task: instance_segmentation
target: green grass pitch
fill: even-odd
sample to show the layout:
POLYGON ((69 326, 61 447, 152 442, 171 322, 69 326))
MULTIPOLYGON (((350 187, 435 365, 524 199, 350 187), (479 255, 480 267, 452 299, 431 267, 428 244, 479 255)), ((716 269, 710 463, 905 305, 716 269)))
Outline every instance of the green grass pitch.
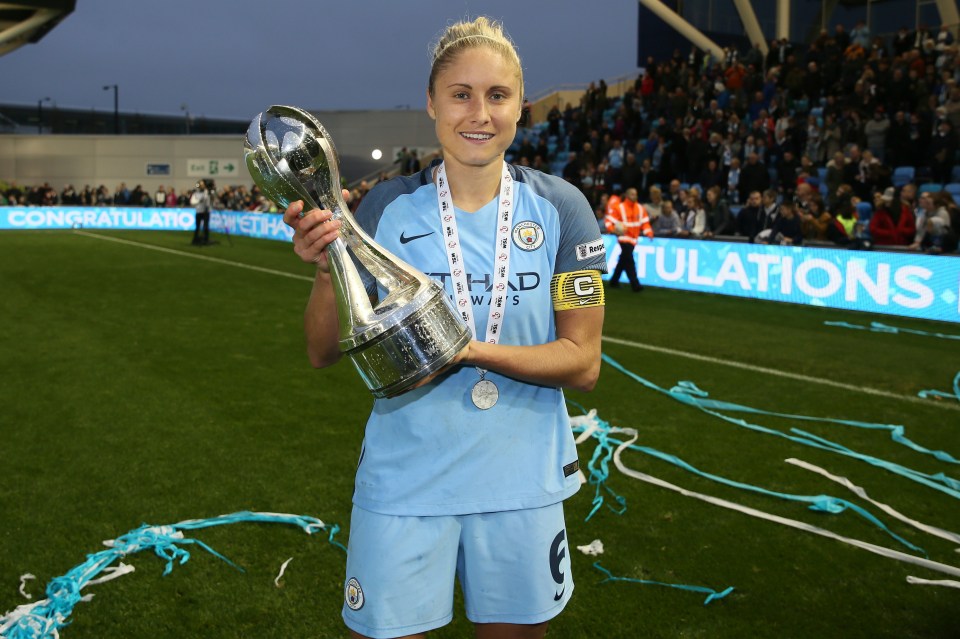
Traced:
MULTIPOLYGON (((185 232, 11 232, 0 233, 0 613, 26 602, 17 591, 23 572, 38 576, 27 588, 37 599, 45 584, 140 523, 163 524, 245 510, 303 514, 341 525, 346 543, 354 468, 371 399, 349 362, 316 372, 306 362, 301 325, 311 272, 281 243, 238 238, 202 249, 191 247, 185 232)), ((628 501, 622 516, 604 507, 586 523, 594 491, 587 485, 565 504, 577 594, 549 630, 550 637, 960 637, 960 590, 906 584, 906 577, 949 578, 829 540, 697 501, 632 479, 612 469, 608 485, 628 501), (602 564, 617 576, 736 589, 729 597, 704 606, 703 595, 632 583, 605 583, 590 558, 572 548, 602 539, 602 564)), ((823 326, 825 319, 864 323, 874 320, 933 332, 960 333, 959 326, 655 289, 637 295, 623 289, 608 292, 605 336, 717 359, 712 362, 605 341, 603 351, 634 372, 664 387, 689 379, 716 398, 769 410, 904 425, 908 436, 924 446, 960 455, 960 401, 909 401, 922 389, 948 390, 960 365, 960 342, 913 335, 890 335, 823 326), (727 365, 731 361, 885 392, 899 397, 870 394, 727 365)), ((344 554, 324 539, 286 525, 240 524, 198 531, 194 535, 245 568, 244 574, 195 547, 190 561, 163 578, 163 562, 148 552, 128 558, 137 572, 89 589, 96 598, 78 605, 63 639, 151 637, 345 637, 340 617, 344 554), (293 556, 279 588, 273 584, 281 563, 293 556)), ((960 503, 944 494, 852 459, 736 427, 646 389, 605 364, 596 391, 567 395, 614 425, 639 429, 640 444, 673 454, 706 471, 780 492, 836 495, 866 507, 937 561, 960 566, 960 555, 950 543, 904 526, 826 479, 782 462, 796 456, 864 486, 871 496, 925 523, 960 532, 960 503)), ((639 453, 628 452, 627 465, 675 484, 897 550, 906 550, 853 514, 821 515, 798 504, 726 488, 639 453)), ((735 414, 783 432, 796 426, 862 452, 928 472, 960 477, 960 468, 893 444, 885 432, 735 414)), ((459 600, 454 623, 431 636, 449 638, 472 636, 459 600)), ((586 466, 595 445, 580 444, 581 466, 586 466)))

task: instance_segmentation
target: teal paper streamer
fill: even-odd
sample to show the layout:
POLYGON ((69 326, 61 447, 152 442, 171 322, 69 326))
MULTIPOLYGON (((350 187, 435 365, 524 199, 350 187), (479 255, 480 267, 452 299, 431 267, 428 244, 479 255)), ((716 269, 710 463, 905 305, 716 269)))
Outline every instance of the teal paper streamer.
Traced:
POLYGON ((594 562, 593 567, 607 576, 599 583, 604 583, 608 581, 637 583, 645 585, 654 585, 672 588, 686 591, 709 594, 704 601, 704 605, 707 605, 714 601, 721 599, 725 597, 734 591, 734 587, 728 587, 722 591, 717 591, 708 587, 679 584, 675 584, 632 578, 615 576, 608 570, 601 566, 599 562, 594 562))
POLYGON ((921 398, 933 397, 947 399, 955 399, 960 402, 960 372, 958 372, 953 380, 953 392, 952 394, 937 390, 924 390, 919 392, 918 395, 921 398))
MULTIPOLYGON (((823 418, 767 411, 741 405, 709 399, 708 394, 689 381, 681 381, 667 393, 673 396, 678 395, 689 395, 696 407, 735 412, 741 412, 778 417, 800 421, 808 421, 837 424, 867 429, 882 430, 888 431, 892 440, 917 452, 930 455, 941 461, 956 464, 960 462, 947 452, 938 450, 931 450, 917 444, 905 436, 905 428, 901 425, 894 425, 828 418, 823 418)), ((608 358, 609 363, 620 366, 608 358)), ((662 392, 659 387, 651 386, 662 392)))
MULTIPOLYGON (((828 514, 838 514, 850 510, 885 533, 899 543, 913 551, 927 557, 925 550, 913 544, 890 530, 881 520, 865 509, 847 500, 827 495, 808 496, 774 491, 705 472, 677 457, 651 448, 634 444, 629 449, 638 451, 656 458, 699 476, 721 484, 775 498, 809 504, 809 509, 828 514)), ((610 424, 593 414, 592 418, 597 427, 591 434, 599 443, 594 453, 595 460, 600 450, 609 456, 600 466, 595 475, 591 466, 591 480, 600 485, 604 484, 609 477, 606 461, 612 457, 614 450, 623 443, 609 436, 610 424)), ((587 520, 596 512, 600 505, 596 503, 587 520)), ((578 428, 574 428, 574 432, 583 432, 578 428)), ((626 503, 621 503, 624 511, 626 503)))
POLYGON ((345 547, 334 539, 338 526, 328 526, 315 517, 244 511, 207 519, 190 520, 167 526, 154 526, 144 525, 114 540, 110 548, 87 556, 87 561, 73 568, 64 575, 51 580, 46 589, 46 600, 23 606, 0 618, 0 637, 7 639, 52 639, 59 636, 59 630, 67 625, 74 608, 82 599, 81 590, 99 576, 114 570, 113 566, 127 556, 148 549, 167 562, 163 575, 168 575, 176 563, 185 564, 191 555, 183 546, 196 545, 241 571, 240 567, 201 541, 183 537, 182 531, 243 522, 282 523, 296 525, 309 534, 322 530, 329 531, 328 542, 346 551, 345 547))
POLYGON ((860 330, 867 330, 873 332, 879 332, 891 334, 905 333, 951 340, 960 340, 960 335, 951 334, 935 333, 900 327, 896 327, 883 324, 879 322, 871 322, 869 326, 860 325, 843 322, 837 322, 825 321, 824 325, 860 330))
MULTIPOLYGON (((788 417, 792 416, 705 398, 707 394, 690 382, 682 382, 671 390, 666 390, 630 371, 607 355, 601 354, 602 359, 619 371, 650 389, 666 395, 676 400, 733 424, 759 432, 784 438, 794 442, 852 457, 923 484, 960 500, 960 490, 956 480, 941 473, 930 475, 896 464, 858 453, 823 438, 811 436, 794 428, 790 431, 801 436, 792 435, 725 415, 718 410, 738 411, 756 414, 788 417)), ((890 426, 824 418, 794 416, 806 420, 866 427, 890 429, 890 426)), ((931 454, 942 461, 955 460, 951 455, 942 451, 929 451, 910 442, 912 449, 931 454)))
MULTIPOLYGON (((960 340, 960 335, 928 332, 900 327, 889 326, 878 322, 873 322, 868 326, 852 324, 845 322, 835 322, 825 321, 824 325, 860 330, 866 330, 891 334, 906 333, 952 340, 960 340)), ((923 390, 918 393, 919 398, 927 398, 931 397, 960 400, 960 372, 958 372, 953 381, 953 394, 937 390, 923 390)))

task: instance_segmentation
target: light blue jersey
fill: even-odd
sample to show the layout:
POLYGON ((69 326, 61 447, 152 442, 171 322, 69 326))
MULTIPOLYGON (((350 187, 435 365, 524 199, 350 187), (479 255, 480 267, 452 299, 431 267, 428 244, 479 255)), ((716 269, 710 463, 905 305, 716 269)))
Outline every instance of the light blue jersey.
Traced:
MULTIPOLYGON (((561 389, 517 381, 489 370, 486 377, 499 387, 499 402, 484 412, 473 406, 470 393, 479 376, 475 367, 466 365, 425 386, 392 399, 377 399, 367 424, 362 455, 356 477, 354 503, 365 510, 392 515, 455 515, 542 507, 565 499, 579 489, 577 454, 561 389)), ((500 344, 535 345, 556 340, 550 284, 554 274, 584 270, 605 270, 606 259, 596 220, 583 194, 564 181, 528 168, 510 166, 515 182, 515 205, 511 233, 509 287, 500 344)), ((362 201, 355 218, 379 244, 441 283, 450 296, 453 292, 431 167, 410 177, 395 178, 376 186, 362 201)), ((493 281, 497 204, 496 198, 474 214, 455 210, 478 336, 485 334, 493 281)))

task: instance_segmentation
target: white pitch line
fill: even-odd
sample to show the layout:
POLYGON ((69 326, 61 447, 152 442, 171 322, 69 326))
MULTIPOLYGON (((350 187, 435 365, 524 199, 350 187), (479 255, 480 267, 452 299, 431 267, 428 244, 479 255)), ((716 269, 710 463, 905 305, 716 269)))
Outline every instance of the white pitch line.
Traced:
MULTIPOLYGON (((615 344, 732 367, 759 373, 793 379, 809 383, 818 384, 855 392, 931 406, 935 406, 960 411, 960 403, 938 402, 866 387, 861 387, 739 362, 727 360, 605 336, 602 340, 615 344)), ((313 281, 311 277, 246 264, 138 242, 75 230, 74 233, 82 236, 134 246, 181 256, 300 280, 313 281)))
POLYGON ((74 233, 82 236, 129 245, 200 260, 212 262, 260 272, 312 282, 314 278, 303 275, 294 274, 286 272, 208 256, 194 254, 189 252, 152 245, 144 243, 90 233, 83 231, 75 230, 74 233))
POLYGON ((857 392, 892 399, 953 410, 960 410, 960 403, 952 403, 940 401, 934 401, 872 388, 851 385, 829 380, 733 361, 631 341, 611 337, 603 336, 603 340, 611 343, 716 364, 737 368, 767 375, 772 375, 797 380, 807 383, 824 385, 852 392, 857 392))

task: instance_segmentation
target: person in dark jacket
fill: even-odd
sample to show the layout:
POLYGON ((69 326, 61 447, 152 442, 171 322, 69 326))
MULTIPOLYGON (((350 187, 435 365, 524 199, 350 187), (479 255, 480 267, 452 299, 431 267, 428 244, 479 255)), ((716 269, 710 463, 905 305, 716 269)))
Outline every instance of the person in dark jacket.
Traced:
POLYGON ((764 228, 765 214, 762 204, 761 192, 755 190, 749 193, 746 206, 743 207, 737 216, 737 234, 743 236, 747 237, 749 242, 754 242, 756 236, 764 228))
POLYGON ((756 153, 752 153, 748 156, 747 161, 741 170, 739 181, 739 190, 741 201, 746 201, 749 194, 754 191, 761 192, 770 187, 770 176, 765 164, 759 160, 759 155, 756 153))
POLYGON ((803 242, 803 235, 801 221, 796 212, 796 207, 794 203, 789 201, 784 201, 780 206, 780 213, 769 229, 761 234, 756 239, 757 243, 801 246, 803 242))

